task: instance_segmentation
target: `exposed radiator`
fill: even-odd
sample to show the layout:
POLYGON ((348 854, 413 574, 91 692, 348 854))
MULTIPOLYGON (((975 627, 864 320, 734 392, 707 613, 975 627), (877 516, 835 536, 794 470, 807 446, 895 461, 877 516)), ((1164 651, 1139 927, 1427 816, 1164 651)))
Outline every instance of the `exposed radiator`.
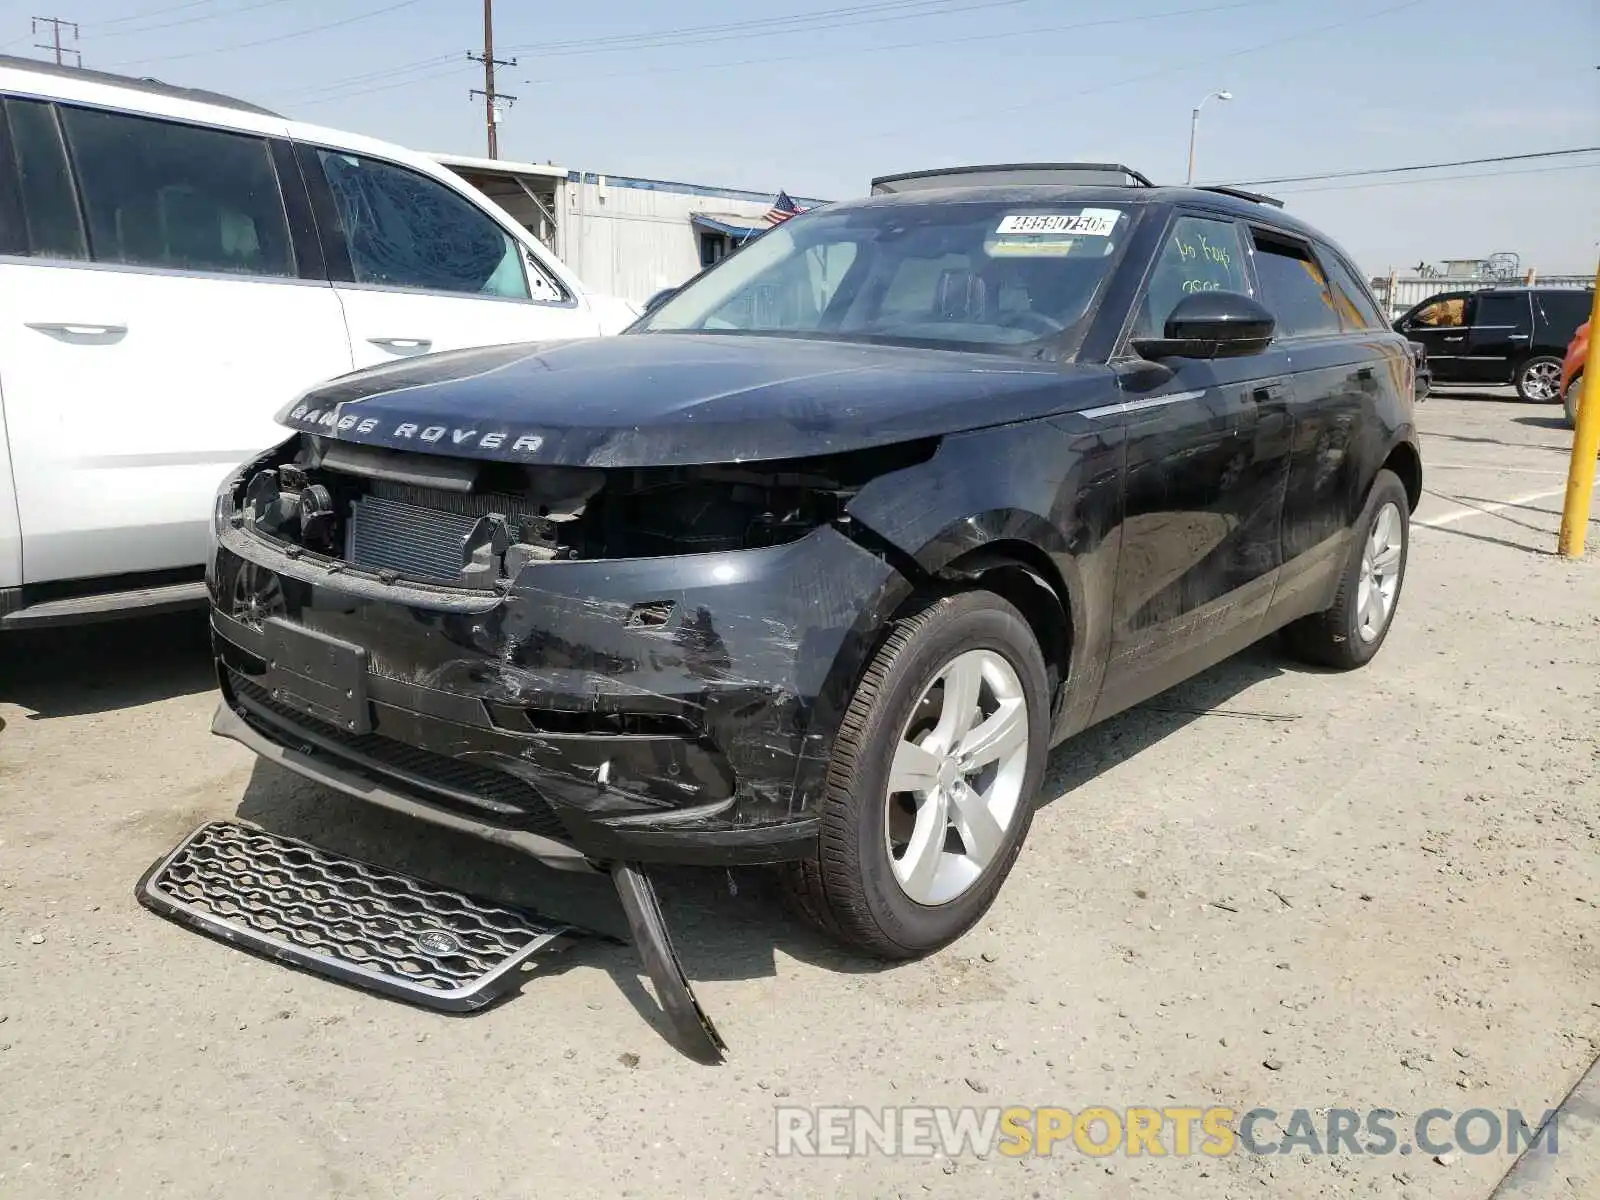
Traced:
POLYGON ((355 500, 348 528, 345 558, 353 565, 370 570, 393 570, 408 578, 459 584, 468 541, 477 523, 477 516, 429 508, 370 494, 355 500))
POLYGON ((513 495, 490 493, 461 493, 385 480, 373 480, 368 490, 371 496, 439 512, 476 517, 498 512, 514 520, 536 518, 538 514, 537 502, 513 495))

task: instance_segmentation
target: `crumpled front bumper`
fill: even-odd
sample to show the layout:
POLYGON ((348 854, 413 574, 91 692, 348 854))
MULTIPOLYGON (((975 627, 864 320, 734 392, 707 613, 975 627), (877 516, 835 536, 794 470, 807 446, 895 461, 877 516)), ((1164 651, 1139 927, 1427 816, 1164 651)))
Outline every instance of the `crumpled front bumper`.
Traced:
POLYGON ((559 866, 581 860, 726 864, 776 861, 810 854, 835 728, 884 621, 911 586, 887 562, 829 525, 789 544, 765 549, 659 558, 538 563, 525 568, 504 596, 436 592, 354 575, 292 557, 238 529, 223 528, 211 570, 214 642, 225 707, 216 730, 263 751, 263 743, 280 748, 278 762, 344 791, 520 848, 559 866), (277 701, 264 623, 275 619, 365 650, 371 728, 355 735, 277 701))

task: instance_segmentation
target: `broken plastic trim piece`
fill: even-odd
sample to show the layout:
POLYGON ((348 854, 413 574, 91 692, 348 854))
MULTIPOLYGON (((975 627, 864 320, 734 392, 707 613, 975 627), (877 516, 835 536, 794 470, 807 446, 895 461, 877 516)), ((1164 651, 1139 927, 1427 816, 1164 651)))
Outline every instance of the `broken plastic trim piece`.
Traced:
MULTIPOLYGON (((559 949, 584 936, 616 941, 607 935, 543 918, 236 821, 214 821, 196 829, 146 871, 134 889, 139 903, 159 915, 262 956, 351 985, 436 1010, 463 1013, 483 1008, 519 984, 523 965, 537 952, 559 949)), ((673 947, 653 885, 640 865, 620 861, 610 868, 632 935, 667 1021, 666 1040, 691 1059, 708 1064, 722 1063, 727 1046, 695 997, 673 947)))
POLYGON ((637 864, 616 862, 610 870, 636 945, 670 1027, 671 1041, 684 1055, 704 1064, 722 1063, 727 1047, 704 1009, 699 1005, 672 945, 650 876, 637 864))

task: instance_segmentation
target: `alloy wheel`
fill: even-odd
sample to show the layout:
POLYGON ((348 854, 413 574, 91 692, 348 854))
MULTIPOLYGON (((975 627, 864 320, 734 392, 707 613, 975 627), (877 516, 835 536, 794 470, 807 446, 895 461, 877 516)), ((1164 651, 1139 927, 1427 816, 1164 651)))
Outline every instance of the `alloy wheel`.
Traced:
POLYGON ((1377 513, 1363 549, 1357 595, 1357 629, 1362 640, 1369 643, 1381 636, 1391 617, 1399 587, 1403 544, 1402 518, 1396 504, 1388 501, 1377 513))
POLYGON ((987 649, 966 651, 950 660, 925 690, 897 740, 888 778, 884 830, 892 869, 900 888, 915 903, 932 906, 949 903, 972 887, 1005 846, 1008 831, 1017 817, 1028 765, 1030 717, 1027 697, 1017 671, 1001 654, 987 649))
POLYGON ((1525 370, 1523 382, 1523 391, 1530 399, 1538 401, 1552 401, 1559 398, 1559 389, 1561 370, 1560 364, 1548 361, 1533 364, 1525 370))

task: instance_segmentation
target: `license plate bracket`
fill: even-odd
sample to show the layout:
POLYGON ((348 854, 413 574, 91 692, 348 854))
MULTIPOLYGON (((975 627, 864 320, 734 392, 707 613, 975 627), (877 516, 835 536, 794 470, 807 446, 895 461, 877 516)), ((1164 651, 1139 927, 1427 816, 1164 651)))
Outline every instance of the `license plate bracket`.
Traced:
POLYGON ((372 732, 371 710, 367 693, 368 652, 365 648, 293 624, 275 616, 263 622, 267 669, 264 682, 278 702, 314 718, 334 724, 346 733, 361 734, 372 732))

